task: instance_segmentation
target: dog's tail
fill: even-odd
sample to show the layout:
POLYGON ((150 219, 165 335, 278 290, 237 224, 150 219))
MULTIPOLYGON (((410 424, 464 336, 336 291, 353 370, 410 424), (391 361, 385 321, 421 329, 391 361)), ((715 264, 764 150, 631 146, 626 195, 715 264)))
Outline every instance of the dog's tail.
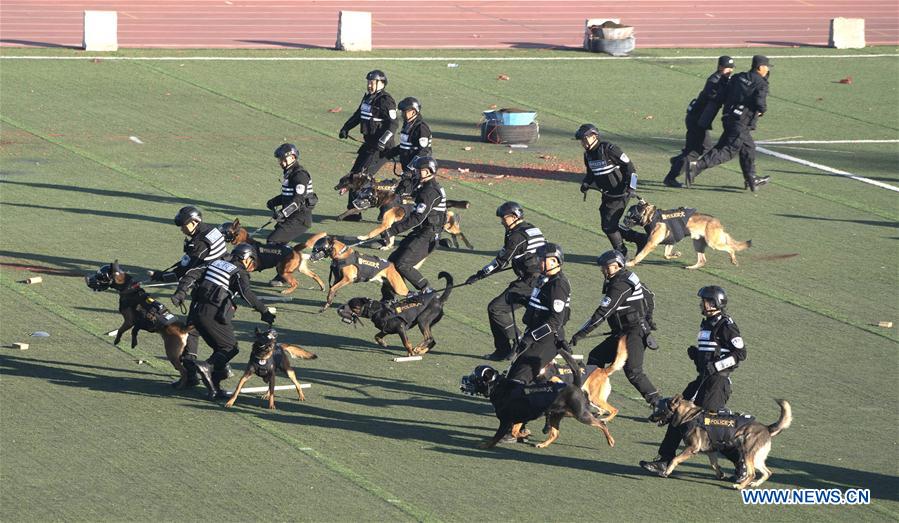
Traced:
POLYGON ((438 278, 445 280, 446 282, 445 290, 444 291, 440 298, 441 304, 446 303, 451 293, 453 286, 454 281, 452 275, 446 271, 442 271, 438 274, 438 278))
POLYGON ((611 366, 606 369, 607 375, 611 375, 613 373, 622 369, 626 362, 628 357, 627 348, 627 334, 619 337, 616 354, 615 358, 611 366))
POLYGON ((563 359, 572 371, 573 385, 580 390, 583 386, 583 377, 580 371, 580 367, 571 354, 569 345, 563 340, 557 350, 559 354, 563 359))
POLYGON ((769 432, 772 437, 777 435, 784 430, 790 427, 793 419, 791 406, 786 400, 778 399, 777 402, 780 406, 781 410, 781 415, 777 422, 767 427, 769 432))
POLYGON ((733 239, 730 235, 727 235, 727 244, 735 251, 739 252, 747 249, 752 246, 752 240, 742 241, 737 241, 733 239))
POLYGON ((470 202, 463 200, 446 200, 446 207, 451 208, 468 209, 470 206, 470 202))
POLYGON ((291 358, 303 359, 305 360, 316 359, 319 357, 314 353, 298 346, 286 344, 280 344, 281 349, 289 354, 291 358))

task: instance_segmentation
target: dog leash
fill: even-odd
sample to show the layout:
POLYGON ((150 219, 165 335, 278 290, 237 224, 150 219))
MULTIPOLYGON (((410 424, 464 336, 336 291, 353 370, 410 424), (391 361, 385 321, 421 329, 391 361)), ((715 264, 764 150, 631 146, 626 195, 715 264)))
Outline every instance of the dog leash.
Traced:
POLYGON ((254 233, 249 236, 248 239, 250 239, 254 237, 258 234, 270 224, 274 221, 274 218, 271 218, 264 224, 260 227, 255 230, 254 233))
MULTIPOLYGON (((454 284, 453 283, 452 288, 454 289, 465 286, 474 284, 485 279, 486 278, 482 278, 468 283, 454 284)), ((512 267, 505 267, 505 268, 494 271, 489 274, 494 274, 507 271, 512 269, 512 267)), ((433 293, 439 293, 445 291, 448 287, 443 288, 434 290, 433 293)))
POLYGON ((348 249, 363 245, 371 242, 380 239, 380 236, 372 238, 362 240, 352 244, 345 244, 343 248, 337 254, 342 254, 348 250, 348 249))

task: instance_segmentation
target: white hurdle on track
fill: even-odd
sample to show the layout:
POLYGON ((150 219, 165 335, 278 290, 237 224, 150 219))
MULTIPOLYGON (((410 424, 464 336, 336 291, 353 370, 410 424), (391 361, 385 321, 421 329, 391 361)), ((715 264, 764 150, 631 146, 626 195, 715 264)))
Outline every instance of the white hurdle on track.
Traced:
MULTIPOLYGON (((256 387, 245 387, 241 389, 241 393, 263 393, 268 392, 269 388, 268 386, 260 386, 256 387)), ((281 390, 295 390, 295 386, 291 384, 292 385, 276 385, 275 388, 276 391, 281 390)), ((300 385, 302 389, 306 389, 311 387, 311 384, 303 383, 300 385)), ((226 391, 229 395, 234 393, 233 389, 226 391)))

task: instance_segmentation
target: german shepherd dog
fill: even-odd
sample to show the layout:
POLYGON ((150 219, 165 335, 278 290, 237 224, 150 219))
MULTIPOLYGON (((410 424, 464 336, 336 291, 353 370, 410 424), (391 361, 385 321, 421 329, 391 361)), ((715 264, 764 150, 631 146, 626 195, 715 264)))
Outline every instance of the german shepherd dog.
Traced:
POLYGON ((317 359, 317 355, 298 346, 276 343, 277 333, 273 328, 261 332, 257 326, 255 330, 255 339, 249 361, 245 371, 241 377, 234 392, 224 407, 232 407, 245 383, 255 374, 263 379, 270 388, 263 397, 263 402, 267 401, 269 409, 275 409, 275 371, 282 371, 295 386, 300 401, 305 401, 305 397, 300 384, 290 362, 291 357, 306 360, 317 359))
MULTIPOLYGON (((527 385, 508 379, 490 366, 483 365, 476 367, 471 375, 463 377, 460 389, 463 393, 486 396, 491 401, 500 424, 493 437, 479 444, 479 448, 492 448, 509 433, 521 442, 531 434, 527 431, 522 429, 524 424, 545 414, 550 434, 545 441, 535 446, 544 449, 558 438, 560 420, 566 416, 573 417, 582 423, 597 428, 602 431, 609 446, 613 447, 615 442, 609 431, 605 421, 598 419, 591 414, 588 407, 589 403, 587 396, 582 389, 584 385, 580 373, 573 373, 573 385, 548 381, 527 385)), ((577 368, 577 364, 566 350, 559 350, 560 353, 571 368, 577 368)))
MULTIPOLYGON (((718 464, 715 448, 707 426, 713 425, 704 409, 695 405, 692 401, 685 399, 679 394, 674 397, 663 401, 649 419, 661 425, 669 423, 674 427, 681 428, 686 449, 670 461, 661 477, 668 477, 678 465, 698 453, 707 454, 718 479, 723 479, 724 475, 718 464)), ((776 400, 782 410, 779 419, 773 424, 767 426, 752 419, 738 427, 732 437, 736 443, 745 461, 747 473, 743 482, 733 484, 734 489, 743 489, 747 487, 758 487, 768 479, 772 473, 766 466, 766 460, 771 448, 772 438, 791 426, 793 417, 790 404, 785 400, 776 400), (761 471, 761 477, 755 481, 755 470, 761 471)))
MULTIPOLYGON (((413 199, 405 195, 409 193, 416 183, 413 178, 405 177, 399 180, 382 180, 375 182, 365 174, 343 176, 335 188, 342 194, 348 190, 358 191, 358 197, 353 203, 353 208, 347 210, 336 218, 342 220, 351 215, 358 214, 371 207, 382 208, 387 207, 380 219, 380 225, 368 234, 357 238, 361 241, 379 236, 397 221, 401 220, 412 207, 413 199)), ((455 212, 448 210, 446 222, 442 229, 450 235, 450 240, 440 243, 446 247, 459 248, 460 238, 469 250, 474 250, 473 246, 461 230, 461 217, 455 212)), ((470 207, 470 202, 463 200, 446 200, 447 208, 466 209, 470 207)), ((380 249, 387 250, 393 248, 394 240, 391 236, 380 249)))
MULTIPOLYGON (((616 357, 610 366, 603 368, 596 368, 584 376, 587 369, 580 366, 576 367, 582 375, 583 384, 582 389, 587 395, 590 403, 605 413, 605 417, 601 418, 601 421, 608 422, 614 419, 620 410, 608 403, 611 388, 610 375, 622 369, 627 359, 627 336, 620 336, 618 343, 616 357)), ((561 376, 572 373, 573 367, 564 368, 551 361, 540 373, 545 376, 551 376, 549 381, 563 382, 561 376)), ((546 441, 544 447, 553 441, 558 435, 558 422, 553 426, 549 417, 547 417, 547 424, 544 430, 544 434, 551 430, 551 439, 546 441)))
POLYGON ((664 258, 669 260, 679 258, 682 254, 673 250, 679 238, 675 237, 665 221, 682 219, 690 215, 686 222, 686 227, 693 241, 697 256, 696 264, 684 268, 697 269, 706 265, 706 257, 704 251, 706 244, 714 249, 728 252, 732 265, 738 265, 735 253, 751 247, 752 241, 736 241, 725 231, 720 221, 712 216, 695 212, 691 209, 683 209, 661 210, 641 198, 637 203, 629 208, 622 222, 625 227, 641 226, 647 231, 648 241, 633 260, 627 262, 627 267, 633 267, 639 263, 660 244, 665 244, 664 258))
POLYGON ((362 318, 370 319, 379 332, 375 336, 375 341, 383 347, 388 347, 384 337, 389 334, 398 334, 409 356, 425 354, 437 344, 431 329, 443 318, 443 309, 453 289, 453 278, 448 272, 440 272, 438 277, 447 281, 443 294, 431 293, 419 294, 401 301, 385 303, 362 297, 353 298, 337 311, 344 322, 355 325, 362 318), (414 348, 408 338, 407 329, 417 325, 424 339, 414 348))
POLYGON ((116 260, 111 264, 102 267, 94 274, 85 278, 87 286, 97 292, 111 288, 119 292, 119 311, 123 318, 123 323, 118 329, 114 342, 115 346, 119 344, 125 332, 131 328, 131 348, 136 348, 139 331, 158 332, 162 338, 167 359, 180 374, 180 378, 171 384, 176 388, 183 388, 189 385, 188 373, 181 362, 181 356, 185 347, 189 330, 185 323, 174 316, 159 302, 150 297, 140 284, 123 271, 116 260))
MULTIPOLYGON (((325 286, 320 277, 313 272, 309 266, 309 255, 301 252, 312 247, 317 240, 326 233, 319 233, 310 238, 304 243, 295 245, 292 249, 285 248, 281 258, 276 265, 276 269, 280 277, 286 282, 288 287, 280 292, 284 294, 289 294, 295 291, 298 286, 298 281, 293 277, 293 272, 297 271, 313 279, 323 292, 325 286)), ((250 243, 258 249, 266 247, 266 244, 251 238, 246 229, 241 226, 239 218, 235 218, 233 222, 223 224, 220 228, 227 242, 236 245, 243 243, 250 243)))

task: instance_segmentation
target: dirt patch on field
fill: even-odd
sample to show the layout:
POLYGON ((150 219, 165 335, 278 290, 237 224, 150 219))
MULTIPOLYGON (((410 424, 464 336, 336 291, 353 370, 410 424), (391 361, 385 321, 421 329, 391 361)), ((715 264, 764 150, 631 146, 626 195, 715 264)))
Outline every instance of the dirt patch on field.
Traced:
POLYGON ((582 177, 582 166, 567 162, 561 161, 556 157, 548 155, 541 155, 536 157, 537 162, 533 161, 517 165, 512 165, 497 163, 486 163, 464 162, 449 160, 441 160, 441 167, 440 175, 445 178, 476 182, 502 182, 520 179, 526 179, 540 182, 549 180, 560 181, 580 182, 582 177))

